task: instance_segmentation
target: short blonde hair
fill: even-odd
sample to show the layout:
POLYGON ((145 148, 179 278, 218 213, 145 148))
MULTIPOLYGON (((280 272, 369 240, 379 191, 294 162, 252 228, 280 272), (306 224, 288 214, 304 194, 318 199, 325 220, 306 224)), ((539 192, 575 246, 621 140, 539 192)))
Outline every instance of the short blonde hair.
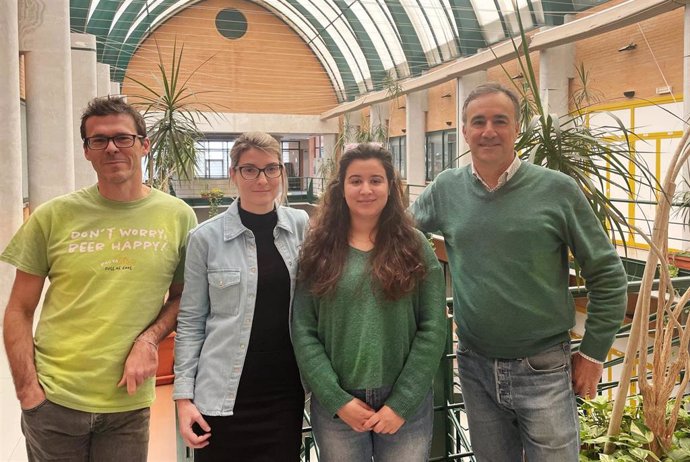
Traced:
MULTIPOLYGON (((251 149, 256 149, 264 152, 270 155, 275 155, 279 164, 284 167, 281 157, 281 151, 279 142, 272 136, 264 132, 256 131, 251 132, 246 132, 242 134, 236 139, 230 152, 231 167, 233 169, 239 165, 241 155, 245 152, 251 149)), ((287 200, 288 183, 285 170, 284 168, 282 169, 281 194, 276 199, 276 205, 286 204, 287 200)))

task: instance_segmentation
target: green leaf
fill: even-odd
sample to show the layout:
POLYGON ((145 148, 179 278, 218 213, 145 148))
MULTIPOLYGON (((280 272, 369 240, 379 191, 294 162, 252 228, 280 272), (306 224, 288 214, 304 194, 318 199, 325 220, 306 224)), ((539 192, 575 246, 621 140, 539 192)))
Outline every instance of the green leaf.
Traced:
POLYGON ((666 455, 669 459, 675 462, 690 462, 690 451, 683 449, 671 449, 666 455))
POLYGON ((632 456, 636 458, 636 460, 643 462, 647 461, 650 456, 653 459, 658 461, 660 460, 653 452, 646 449, 640 448, 631 448, 629 451, 632 456))
POLYGON ((678 446, 682 449, 687 451, 690 452, 690 438, 686 437, 682 437, 678 439, 678 446))
POLYGON ((630 428, 630 432, 634 439, 646 443, 651 443, 654 438, 653 432, 647 429, 643 424, 639 424, 636 422, 632 422, 630 428))

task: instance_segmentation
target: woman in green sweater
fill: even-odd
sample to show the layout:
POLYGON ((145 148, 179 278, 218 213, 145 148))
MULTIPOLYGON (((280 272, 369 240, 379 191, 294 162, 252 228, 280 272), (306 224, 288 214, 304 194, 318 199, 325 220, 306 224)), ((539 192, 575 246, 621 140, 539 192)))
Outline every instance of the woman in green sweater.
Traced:
POLYGON ((444 349, 446 334, 445 290, 441 267, 425 237, 416 230, 403 205, 402 189, 389 152, 378 145, 368 143, 353 146, 341 157, 337 176, 329 183, 321 206, 303 247, 293 317, 293 344, 301 374, 311 392, 311 423, 322 461, 407 461, 427 461, 431 442, 433 417, 432 380, 444 349))

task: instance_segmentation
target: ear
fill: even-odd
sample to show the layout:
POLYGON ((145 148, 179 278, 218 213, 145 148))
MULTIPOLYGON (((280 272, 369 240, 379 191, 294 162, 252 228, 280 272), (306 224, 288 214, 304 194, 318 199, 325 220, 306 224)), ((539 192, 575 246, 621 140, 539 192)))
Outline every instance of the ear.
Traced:
POLYGON ((91 161, 89 153, 89 150, 85 144, 83 144, 84 158, 85 156, 86 160, 91 161))
POLYGON ((466 127, 464 123, 462 126, 462 133, 465 140, 465 141, 469 141, 467 139, 466 127))
POLYGON ((150 139, 147 137, 142 140, 142 146, 144 154, 148 154, 150 149, 150 139))

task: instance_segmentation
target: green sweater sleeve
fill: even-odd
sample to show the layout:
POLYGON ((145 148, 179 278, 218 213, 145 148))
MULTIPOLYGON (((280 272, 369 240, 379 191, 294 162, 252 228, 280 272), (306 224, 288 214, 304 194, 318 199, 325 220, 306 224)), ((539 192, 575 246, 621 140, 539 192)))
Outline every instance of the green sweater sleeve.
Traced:
POLYGON ((583 194, 573 182, 571 194, 576 197, 571 214, 568 218, 568 244, 581 269, 589 299, 583 340, 579 349, 586 355, 600 361, 604 361, 624 317, 627 295, 627 278, 621 260, 583 194))
POLYGON ((427 274, 425 278, 418 286, 412 296, 416 297, 417 329, 409 354, 404 365, 386 402, 389 407, 406 420, 412 416, 432 386, 433 380, 445 347, 447 331, 447 319, 445 299, 445 284, 442 269, 430 245, 424 238, 420 236, 424 241, 424 246, 427 274))
POLYGON ((351 395, 342 389, 337 376, 326 353, 324 346, 318 335, 318 325, 316 300, 300 283, 296 290, 294 299, 292 328, 293 346, 299 369, 306 384, 320 402, 331 414, 335 415, 340 408, 353 399, 351 395))
POLYGON ((439 231, 439 226, 436 218, 438 215, 435 208, 434 193, 436 186, 436 182, 435 182, 425 188, 412 205, 408 209, 415 221, 416 227, 424 232, 430 233, 439 231))

